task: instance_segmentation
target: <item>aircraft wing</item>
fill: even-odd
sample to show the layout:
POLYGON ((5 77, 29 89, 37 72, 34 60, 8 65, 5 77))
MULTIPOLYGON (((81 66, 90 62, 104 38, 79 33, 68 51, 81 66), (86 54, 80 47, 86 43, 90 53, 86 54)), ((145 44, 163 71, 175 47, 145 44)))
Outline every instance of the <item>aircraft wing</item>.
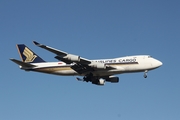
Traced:
POLYGON ((70 54, 66 52, 59 50, 56 49, 45 45, 39 43, 35 41, 32 42, 37 46, 49 51, 57 55, 56 57, 55 55, 55 58, 66 63, 67 64, 69 64, 74 63, 74 64, 71 68, 80 74, 88 72, 91 72, 97 69, 106 69, 110 67, 108 66, 107 66, 103 63, 94 62, 90 60, 83 58, 77 55, 70 54))
POLYGON ((53 53, 57 55, 55 58, 64 62, 68 64, 72 63, 76 61, 77 61, 82 64, 89 64, 92 62, 89 60, 76 55, 68 54, 67 52, 61 51, 57 49, 44 45, 39 43, 35 41, 32 42, 39 47, 40 47, 53 53))
POLYGON ((68 54, 69 53, 67 53, 63 51, 58 50, 54 48, 41 44, 35 41, 33 41, 34 44, 49 51, 54 53, 60 56, 64 56, 68 54))

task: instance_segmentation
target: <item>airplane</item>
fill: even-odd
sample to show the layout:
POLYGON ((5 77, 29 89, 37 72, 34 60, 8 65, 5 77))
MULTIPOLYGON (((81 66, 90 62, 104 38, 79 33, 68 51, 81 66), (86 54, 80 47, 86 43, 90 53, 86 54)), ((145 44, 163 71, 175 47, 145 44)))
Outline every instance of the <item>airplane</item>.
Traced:
POLYGON ((163 64, 162 62, 154 58, 149 55, 137 55, 131 56, 121 57, 110 59, 103 59, 91 60, 81 57, 78 55, 70 54, 66 52, 41 44, 35 41, 32 42, 37 46, 55 54, 56 54, 55 58, 60 61, 56 62, 47 62, 45 61, 25 45, 23 44, 17 44, 16 46, 18 50, 21 60, 22 61, 11 58, 10 60, 19 65, 20 69, 27 71, 31 71, 44 73, 57 75, 68 76, 82 76, 82 78, 77 77, 76 80, 81 81, 91 82, 92 84, 104 86, 105 82, 118 83, 119 81, 119 77, 113 75, 127 73, 144 72, 144 78, 147 78, 147 72, 151 70, 153 70, 159 67, 163 64))

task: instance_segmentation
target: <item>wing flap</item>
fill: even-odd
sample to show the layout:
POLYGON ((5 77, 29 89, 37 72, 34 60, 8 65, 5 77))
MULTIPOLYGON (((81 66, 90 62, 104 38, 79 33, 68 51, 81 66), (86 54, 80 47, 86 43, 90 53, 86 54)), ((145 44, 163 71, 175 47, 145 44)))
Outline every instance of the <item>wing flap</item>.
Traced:
POLYGON ((89 60, 84 58, 80 58, 80 63, 83 64, 90 64, 92 62, 89 60))
POLYGON ((75 65, 71 66, 72 69, 76 71, 76 72, 80 74, 87 73, 94 71, 94 68, 91 67, 87 65, 77 64, 73 64, 75 65))

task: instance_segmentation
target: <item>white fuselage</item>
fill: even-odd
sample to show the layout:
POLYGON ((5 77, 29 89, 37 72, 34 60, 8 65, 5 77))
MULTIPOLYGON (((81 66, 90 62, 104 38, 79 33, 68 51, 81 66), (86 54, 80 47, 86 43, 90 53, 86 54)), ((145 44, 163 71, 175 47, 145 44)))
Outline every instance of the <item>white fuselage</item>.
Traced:
MULTIPOLYGON (((155 59, 150 56, 146 55, 140 55, 136 56, 130 56, 117 58, 111 59, 106 59, 92 60, 92 62, 97 62, 106 64, 106 65, 111 67, 114 69, 101 69, 95 70, 92 72, 94 76, 107 76, 117 74, 125 73, 138 72, 142 72, 146 70, 150 70, 155 69, 161 66, 163 64, 160 61, 155 59)), ((41 63, 31 63, 37 67, 32 67, 31 69, 27 68, 21 68, 29 71, 33 71, 45 73, 59 75, 64 75, 68 76, 73 75, 78 75, 83 76, 87 73, 79 74, 74 70, 70 67, 74 64, 67 64, 63 62, 45 62, 41 63)))

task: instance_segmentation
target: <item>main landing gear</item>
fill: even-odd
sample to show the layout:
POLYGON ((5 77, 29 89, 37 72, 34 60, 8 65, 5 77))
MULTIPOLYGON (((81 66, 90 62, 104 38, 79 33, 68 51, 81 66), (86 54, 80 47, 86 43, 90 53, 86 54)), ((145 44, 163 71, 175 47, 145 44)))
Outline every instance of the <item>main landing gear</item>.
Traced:
POLYGON ((82 78, 77 78, 79 77, 75 78, 79 81, 84 81, 88 82, 93 80, 93 78, 94 78, 92 73, 90 73, 86 75, 82 78))
POLYGON ((145 70, 144 74, 144 78, 148 78, 147 77, 148 70, 145 70))

